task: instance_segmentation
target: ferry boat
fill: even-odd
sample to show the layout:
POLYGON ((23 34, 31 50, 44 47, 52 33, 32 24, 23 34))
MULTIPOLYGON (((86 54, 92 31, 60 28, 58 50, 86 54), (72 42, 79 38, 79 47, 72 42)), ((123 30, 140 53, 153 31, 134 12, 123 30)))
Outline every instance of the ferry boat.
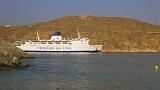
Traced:
POLYGON ((17 47, 21 49, 26 52, 100 52, 102 49, 102 45, 90 45, 89 41, 90 41, 89 39, 84 37, 82 39, 80 35, 80 34, 77 29, 77 34, 78 38, 70 39, 71 40, 62 39, 61 32, 55 32, 49 40, 40 40, 38 32, 37 33, 37 40, 24 40, 26 41, 22 40, 18 41, 15 42, 16 46, 17 47))

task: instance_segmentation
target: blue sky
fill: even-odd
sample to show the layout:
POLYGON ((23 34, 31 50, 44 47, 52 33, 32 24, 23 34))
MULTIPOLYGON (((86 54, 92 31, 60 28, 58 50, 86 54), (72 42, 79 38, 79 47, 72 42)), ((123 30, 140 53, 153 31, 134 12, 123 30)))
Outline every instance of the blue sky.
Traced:
POLYGON ((21 25, 34 23, 52 20, 65 16, 76 15, 84 14, 98 16, 117 16, 133 18, 148 22, 153 24, 157 24, 160 25, 160 0, 0 0, 0 25, 5 25, 9 24, 14 25, 21 25))

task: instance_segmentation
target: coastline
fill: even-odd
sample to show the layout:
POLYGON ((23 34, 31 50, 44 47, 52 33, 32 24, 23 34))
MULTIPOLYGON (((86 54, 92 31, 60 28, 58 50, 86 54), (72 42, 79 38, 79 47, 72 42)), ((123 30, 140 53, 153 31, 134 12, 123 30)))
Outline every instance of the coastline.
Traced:
POLYGON ((32 58, 32 55, 28 54, 17 48, 13 45, 10 43, 4 41, 0 41, 0 67, 4 67, 19 68, 24 68, 30 66, 22 61, 24 60, 22 59, 32 58))
POLYGON ((160 53, 160 51, 154 50, 122 50, 116 49, 118 50, 102 50, 101 53, 160 53))

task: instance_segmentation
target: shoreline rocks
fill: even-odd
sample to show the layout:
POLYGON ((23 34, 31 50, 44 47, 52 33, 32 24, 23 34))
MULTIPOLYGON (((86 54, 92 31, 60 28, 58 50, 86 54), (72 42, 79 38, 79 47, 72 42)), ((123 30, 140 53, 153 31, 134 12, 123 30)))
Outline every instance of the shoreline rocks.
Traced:
POLYGON ((7 67, 20 68, 24 68, 30 66, 22 61, 24 60, 22 59, 28 58, 32 58, 32 56, 15 47, 15 46, 10 43, 2 41, 0 41, 0 67, 7 67))

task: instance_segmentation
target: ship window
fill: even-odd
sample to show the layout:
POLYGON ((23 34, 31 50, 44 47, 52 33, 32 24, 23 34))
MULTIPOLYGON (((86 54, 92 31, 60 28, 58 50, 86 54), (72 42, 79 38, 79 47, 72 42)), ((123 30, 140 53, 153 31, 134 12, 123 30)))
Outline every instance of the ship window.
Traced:
POLYGON ((45 41, 41 41, 41 44, 46 44, 46 42, 45 41))
POLYGON ((63 44, 68 44, 68 42, 66 41, 64 41, 63 44))
POLYGON ((56 41, 56 44, 60 44, 60 42, 58 41, 56 41))
POLYGON ((49 41, 48 44, 53 44, 53 42, 51 41, 49 41))

